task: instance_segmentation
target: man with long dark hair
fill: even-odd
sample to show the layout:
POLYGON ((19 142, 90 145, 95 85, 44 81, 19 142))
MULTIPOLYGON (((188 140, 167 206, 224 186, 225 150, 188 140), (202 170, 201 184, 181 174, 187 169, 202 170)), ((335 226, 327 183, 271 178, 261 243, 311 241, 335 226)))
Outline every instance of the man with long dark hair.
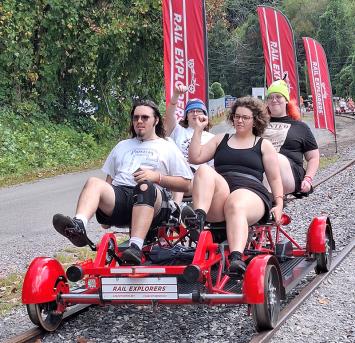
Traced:
POLYGON ((135 103, 131 111, 131 128, 132 138, 119 142, 110 153, 102 169, 107 176, 105 181, 96 177, 92 177, 88 179, 79 197, 75 217, 71 218, 57 213, 53 218, 54 229, 66 237, 76 246, 86 246, 88 242, 85 230, 89 219, 96 213, 96 217, 99 223, 108 226, 131 226, 130 246, 122 255, 123 260, 131 264, 140 264, 144 240, 150 228, 155 227, 164 221, 168 220, 171 210, 166 189, 173 191, 186 192, 192 179, 192 173, 179 150, 173 142, 165 139, 165 133, 160 112, 155 103, 149 100, 141 100, 135 103))

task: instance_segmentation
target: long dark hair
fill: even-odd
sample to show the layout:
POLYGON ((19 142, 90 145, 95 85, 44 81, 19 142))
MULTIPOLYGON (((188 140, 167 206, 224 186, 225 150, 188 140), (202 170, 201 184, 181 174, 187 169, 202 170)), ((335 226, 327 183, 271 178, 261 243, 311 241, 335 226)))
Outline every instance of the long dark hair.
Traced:
POLYGON ((132 120, 135 109, 139 106, 146 106, 151 108, 154 112, 154 117, 158 119, 158 122, 155 127, 155 133, 161 138, 166 138, 166 135, 162 120, 162 117, 159 110, 158 106, 151 100, 144 99, 140 99, 136 101, 135 101, 132 108, 131 113, 131 122, 130 129, 132 137, 133 138, 137 136, 136 132, 135 132, 133 124, 133 120, 132 120))

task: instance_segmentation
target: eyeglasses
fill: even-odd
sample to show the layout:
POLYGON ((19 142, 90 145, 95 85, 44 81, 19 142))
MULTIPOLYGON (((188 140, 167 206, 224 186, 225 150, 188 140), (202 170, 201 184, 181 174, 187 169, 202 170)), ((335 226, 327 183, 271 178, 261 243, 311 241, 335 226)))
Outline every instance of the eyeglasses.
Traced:
POLYGON ((284 98, 283 95, 279 94, 275 94, 273 95, 269 95, 267 98, 268 101, 273 101, 282 102, 280 101, 284 98))
POLYGON ((142 122, 146 122, 150 119, 148 118, 152 118, 152 116, 148 115, 134 115, 133 114, 132 119, 134 122, 138 122, 141 118, 142 122))
POLYGON ((193 109, 191 110, 190 110, 186 113, 190 114, 189 113, 193 114, 192 113, 200 114, 204 114, 204 112, 202 110, 198 109, 193 109))
POLYGON ((241 119, 243 122, 251 120, 254 117, 250 116, 242 115, 234 114, 233 117, 233 119, 237 121, 241 119))

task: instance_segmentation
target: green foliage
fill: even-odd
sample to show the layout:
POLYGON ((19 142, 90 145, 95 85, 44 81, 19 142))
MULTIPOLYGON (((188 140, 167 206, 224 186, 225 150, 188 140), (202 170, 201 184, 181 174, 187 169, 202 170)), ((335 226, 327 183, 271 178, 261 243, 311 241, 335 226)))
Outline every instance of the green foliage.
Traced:
POLYGON ((93 109, 97 118, 109 116, 113 123, 123 126, 127 124, 125 111, 135 96, 149 96, 159 102, 162 95, 162 55, 161 4, 159 0, 109 1, 84 0, 68 1, 64 0, 42 1, 3 0, 0 5, 0 104, 13 106, 24 101, 33 101, 45 113, 58 122, 70 121, 78 116, 88 116, 81 105, 87 101, 93 109))
POLYGON ((217 99, 225 96, 224 89, 223 91, 221 84, 219 82, 213 82, 210 88, 213 93, 215 98, 217 99))
MULTIPOLYGON (((33 119, 30 121, 25 121, 23 117, 4 107, 0 112, 0 173, 2 180, 11 175, 22 175, 34 171, 62 168, 64 166, 78 166, 87 161, 102 159, 114 145, 113 134, 111 131, 109 136, 101 138, 101 140, 95 139, 94 134, 88 134, 84 132, 80 133, 69 127, 63 124, 54 124, 48 121, 33 119)), ((99 125, 98 130, 102 127, 99 125)))

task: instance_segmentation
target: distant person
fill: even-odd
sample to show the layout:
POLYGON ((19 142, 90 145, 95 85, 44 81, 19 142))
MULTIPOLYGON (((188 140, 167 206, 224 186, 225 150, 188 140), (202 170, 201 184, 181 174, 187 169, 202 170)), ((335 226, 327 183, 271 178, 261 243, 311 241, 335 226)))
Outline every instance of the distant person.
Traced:
POLYGON ((283 205, 283 193, 282 184, 276 151, 271 142, 260 137, 268 123, 269 117, 266 107, 262 101, 253 97, 244 97, 236 100, 232 107, 227 119, 231 122, 235 129, 235 134, 219 134, 204 145, 200 144, 201 135, 207 122, 201 117, 197 122, 189 151, 189 159, 192 163, 201 164, 214 158, 215 169, 202 164, 195 174, 193 186, 193 203, 195 211, 198 231, 202 230, 206 219, 210 222, 226 221, 227 236, 230 253, 229 259, 230 263, 228 273, 232 276, 241 277, 247 268, 242 256, 248 239, 248 227, 262 219, 267 221, 271 211, 274 215, 276 222, 280 221, 283 205), (270 184, 275 204, 273 208, 271 195, 262 183, 264 171, 270 184))
POLYGON ((97 222, 106 226, 131 226, 129 248, 123 252, 122 258, 126 263, 138 265, 141 261, 143 244, 149 229, 157 226, 168 219, 171 211, 168 195, 165 189, 181 192, 187 191, 192 177, 192 172, 175 144, 165 139, 165 133, 160 112, 154 102, 147 100, 143 100, 135 103, 131 111, 131 129, 132 138, 121 141, 114 147, 103 166, 103 170, 107 175, 106 181, 94 177, 88 179, 80 195, 77 205, 76 214, 74 218, 67 217, 61 214, 54 215, 53 224, 56 231, 67 238, 75 245, 80 247, 87 245, 86 227, 89 220, 96 213, 97 222))
POLYGON ((281 172, 282 181, 285 194, 297 192, 307 193, 311 190, 313 179, 319 166, 319 152, 317 144, 313 134, 308 126, 299 119, 301 117, 296 104, 290 100, 289 90, 285 81, 281 80, 277 80, 271 84, 267 91, 266 105, 271 116, 269 125, 266 129, 262 136, 270 140, 279 153, 278 156, 281 172), (306 162, 306 168, 303 167, 303 158, 306 162))
MULTIPOLYGON (((186 103, 184 110, 184 117, 179 123, 177 120, 176 111, 180 96, 189 90, 186 86, 181 85, 174 88, 174 92, 168 105, 164 122, 165 128, 167 133, 174 141, 185 157, 186 161, 188 161, 188 151, 194 131, 196 127, 196 122, 200 116, 204 116, 207 123, 201 136, 201 143, 204 144, 215 136, 207 131, 210 127, 206 105, 203 101, 197 98, 191 99, 186 103)), ((179 204, 183 197, 183 193, 174 193, 173 199, 179 204)), ((193 172, 194 172, 198 169, 199 165, 190 163, 189 164, 193 172)), ((213 161, 207 161, 209 165, 213 166, 213 161)), ((191 188, 187 195, 191 194, 191 188)))

